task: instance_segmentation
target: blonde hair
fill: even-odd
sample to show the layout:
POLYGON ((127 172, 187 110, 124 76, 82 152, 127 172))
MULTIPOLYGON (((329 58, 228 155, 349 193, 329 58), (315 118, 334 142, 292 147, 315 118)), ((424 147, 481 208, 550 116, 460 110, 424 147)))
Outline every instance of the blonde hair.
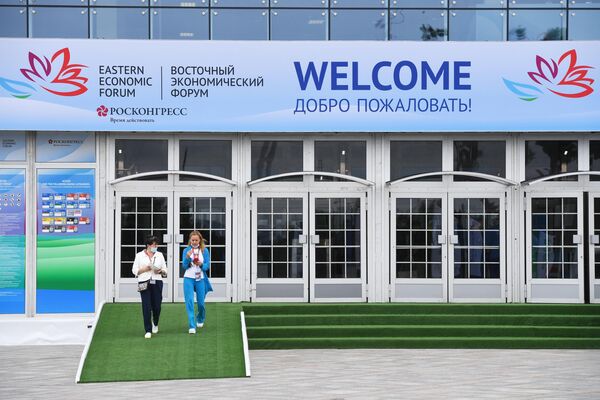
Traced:
POLYGON ((202 252, 204 251, 205 247, 205 243, 204 239, 202 235, 199 231, 195 230, 191 232, 189 236, 188 245, 191 245, 191 238, 194 236, 198 236, 200 240, 200 248, 202 252))

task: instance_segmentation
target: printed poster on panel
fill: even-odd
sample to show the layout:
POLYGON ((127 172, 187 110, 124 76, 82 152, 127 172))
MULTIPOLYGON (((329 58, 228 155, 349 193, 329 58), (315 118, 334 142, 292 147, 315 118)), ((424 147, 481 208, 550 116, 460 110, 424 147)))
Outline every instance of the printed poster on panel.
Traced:
POLYGON ((39 169, 37 182, 37 260, 36 309, 38 313, 93 313, 95 298, 94 288, 95 282, 95 185, 95 174, 93 169, 39 169))
POLYGON ((25 202, 25 169, 0 169, 0 247, 1 251, 0 270, 0 314, 23 314, 25 310, 25 265, 26 261, 25 242, 26 207, 25 202))

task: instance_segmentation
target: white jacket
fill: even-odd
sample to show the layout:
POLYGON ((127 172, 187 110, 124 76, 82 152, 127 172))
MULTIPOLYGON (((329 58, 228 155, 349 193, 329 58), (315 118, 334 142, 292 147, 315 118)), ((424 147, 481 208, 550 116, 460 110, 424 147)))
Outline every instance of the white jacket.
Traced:
POLYGON ((162 276, 158 273, 154 273, 154 270, 144 272, 138 275, 139 269, 148 265, 152 265, 165 271, 166 271, 166 263, 164 257, 162 253, 157 251, 152 257, 148 257, 145 250, 144 250, 136 254, 135 260, 132 269, 132 273, 137 277, 139 282, 147 281, 151 279, 156 280, 162 280, 162 276))

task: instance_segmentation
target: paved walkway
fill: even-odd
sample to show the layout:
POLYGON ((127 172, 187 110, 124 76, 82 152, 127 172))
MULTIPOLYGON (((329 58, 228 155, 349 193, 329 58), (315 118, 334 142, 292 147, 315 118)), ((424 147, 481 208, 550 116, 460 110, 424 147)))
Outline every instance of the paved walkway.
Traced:
MULTIPOLYGON (((252 378, 89 384, 77 384, 73 383, 83 346, 40 346, 16 347, 0 346, 0 399, 149 399, 287 399, 490 399, 600 399, 600 351, 568 350, 327 350, 251 351, 252 378)), ((153 368, 162 368, 159 359, 153 368)))

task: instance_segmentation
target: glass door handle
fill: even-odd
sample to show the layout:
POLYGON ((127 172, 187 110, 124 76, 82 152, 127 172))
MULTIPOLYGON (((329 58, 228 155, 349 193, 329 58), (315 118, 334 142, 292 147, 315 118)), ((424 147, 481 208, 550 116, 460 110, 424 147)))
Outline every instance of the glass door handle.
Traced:
POLYGON ((163 239, 162 237, 163 244, 170 244, 172 241, 172 235, 170 234, 163 234, 163 239))
POLYGON ((175 242, 179 244, 179 243, 183 243, 184 241, 184 235, 182 234, 176 234, 175 237, 175 242))
POLYGON ((311 244, 319 244, 320 240, 320 235, 311 235, 311 244))
POLYGON ((454 244, 454 245, 459 243, 459 240, 457 235, 450 235, 450 244, 454 244))
POLYGON ((596 245, 600 244, 600 235, 590 235, 590 244, 592 244, 596 245))
POLYGON ((439 235, 438 234, 437 239, 438 244, 446 244, 446 235, 439 235))
POLYGON ((299 244, 307 244, 308 242, 308 235, 299 235, 298 242, 299 240, 299 244))
POLYGON ((574 245, 575 244, 582 244, 583 242, 583 240, 582 235, 573 235, 572 240, 574 245))

